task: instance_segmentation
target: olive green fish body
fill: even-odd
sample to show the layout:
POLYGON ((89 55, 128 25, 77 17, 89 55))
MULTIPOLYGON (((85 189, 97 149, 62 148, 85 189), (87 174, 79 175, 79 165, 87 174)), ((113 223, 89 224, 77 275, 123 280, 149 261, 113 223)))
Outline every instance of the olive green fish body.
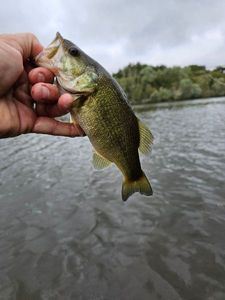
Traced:
POLYGON ((102 84, 99 84, 100 88, 95 95, 89 97, 81 108, 75 111, 75 117, 86 134, 97 152, 111 162, 115 163, 126 177, 134 180, 141 176, 142 173, 139 159, 138 150, 140 140, 139 135, 138 120, 123 97, 115 84, 113 89, 111 88, 112 82, 106 82, 111 79, 107 79, 103 78, 102 84))
POLYGON ((152 190, 149 182, 141 168, 138 150, 146 155, 150 150, 153 138, 149 129, 136 117, 128 103, 125 94, 119 85, 103 67, 87 55, 80 49, 69 41, 62 38, 58 33, 55 39, 36 59, 38 65, 47 67, 55 72, 58 83, 65 91, 69 92, 73 95, 75 100, 70 113, 74 122, 79 124, 88 137, 94 148, 93 159, 94 166, 99 169, 107 166, 113 162, 121 171, 124 176, 122 191, 122 198, 125 200, 136 191, 146 195, 152 195, 152 190))

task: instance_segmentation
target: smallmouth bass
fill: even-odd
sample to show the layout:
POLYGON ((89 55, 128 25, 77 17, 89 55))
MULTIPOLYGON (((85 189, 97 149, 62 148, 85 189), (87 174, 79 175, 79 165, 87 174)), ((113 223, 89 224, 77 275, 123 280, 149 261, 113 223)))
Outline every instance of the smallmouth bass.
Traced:
POLYGON ((57 82, 62 92, 68 92, 74 97, 74 103, 70 112, 72 121, 80 126, 88 137, 94 149, 93 156, 93 164, 95 168, 100 169, 109 166, 112 162, 119 168, 124 177, 122 188, 122 198, 125 202, 130 195, 136 192, 149 196, 153 193, 150 183, 141 168, 138 150, 144 154, 149 154, 153 140, 151 132, 135 115, 128 103, 126 95, 115 79, 97 62, 90 57, 74 44, 57 33, 55 39, 35 59, 37 65, 48 68, 55 74, 57 82))

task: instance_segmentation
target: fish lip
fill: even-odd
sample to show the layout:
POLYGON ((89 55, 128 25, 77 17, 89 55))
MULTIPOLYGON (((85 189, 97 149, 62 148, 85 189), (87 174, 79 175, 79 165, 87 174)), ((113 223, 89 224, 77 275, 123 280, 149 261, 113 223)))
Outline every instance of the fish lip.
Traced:
POLYGON ((61 41, 63 41, 64 40, 61 34, 59 33, 61 32, 58 32, 57 31, 55 40, 58 39, 61 41))

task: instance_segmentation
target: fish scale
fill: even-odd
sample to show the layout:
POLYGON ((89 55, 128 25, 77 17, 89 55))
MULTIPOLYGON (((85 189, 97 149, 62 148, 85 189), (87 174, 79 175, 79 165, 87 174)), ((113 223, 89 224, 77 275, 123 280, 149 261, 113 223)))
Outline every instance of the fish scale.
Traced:
POLYGON ((37 65, 49 68, 56 76, 58 82, 62 90, 70 92, 75 100, 70 112, 74 123, 79 125, 87 135, 94 148, 93 160, 94 166, 100 169, 114 163, 120 170, 124 177, 122 188, 122 198, 124 201, 135 192, 139 192, 148 196, 152 194, 152 188, 147 178, 141 168, 138 149, 143 153, 147 154, 151 148, 153 137, 150 131, 135 115, 128 103, 126 95, 120 86, 112 76, 97 62, 91 58, 78 47, 70 41, 66 40, 58 33, 51 44, 40 53, 36 58, 37 65))

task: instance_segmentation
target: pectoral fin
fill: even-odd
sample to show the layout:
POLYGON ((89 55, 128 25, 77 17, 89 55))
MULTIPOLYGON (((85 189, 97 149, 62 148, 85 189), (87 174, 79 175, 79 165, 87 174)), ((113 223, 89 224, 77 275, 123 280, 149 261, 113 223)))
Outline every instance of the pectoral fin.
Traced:
POLYGON ((71 123, 76 127, 77 131, 80 136, 84 136, 86 135, 84 131, 80 126, 77 120, 76 121, 75 113, 74 115, 72 111, 70 114, 70 123, 71 123))
POLYGON ((140 152, 146 155, 150 153, 153 142, 154 137, 153 136, 150 130, 139 120, 138 119, 139 129, 140 137, 140 141, 139 148, 140 152))
POLYGON ((105 158, 95 151, 93 153, 93 166, 97 169, 102 169, 108 167, 111 163, 110 161, 105 158))
POLYGON ((77 125, 78 124, 74 117, 73 118, 72 114, 70 114, 70 123, 77 125))

